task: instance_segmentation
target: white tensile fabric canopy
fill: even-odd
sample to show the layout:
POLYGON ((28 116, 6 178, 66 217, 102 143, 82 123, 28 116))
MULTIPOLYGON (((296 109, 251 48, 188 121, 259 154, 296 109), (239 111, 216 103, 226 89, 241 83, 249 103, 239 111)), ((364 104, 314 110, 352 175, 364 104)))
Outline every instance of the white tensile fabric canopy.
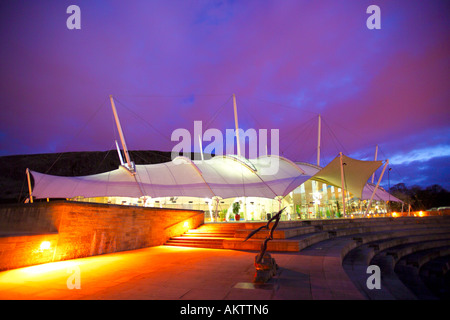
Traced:
POLYGON ((291 161, 282 157, 274 156, 266 156, 250 160, 228 155, 226 156, 217 156, 209 160, 195 161, 182 157, 177 158, 170 162, 147 165, 136 165, 134 176, 125 168, 121 166, 116 170, 93 175, 74 177, 66 177, 43 174, 30 170, 35 182, 32 194, 35 198, 72 198, 78 196, 87 197, 121 196, 128 197, 138 197, 145 196, 156 197, 179 196, 204 197, 215 197, 226 198, 247 196, 273 198, 278 196, 283 197, 310 178, 312 177, 291 161), (272 174, 267 174, 274 168, 269 165, 275 165, 276 169, 272 174))
MULTIPOLYGON (((115 170, 94 175, 73 177, 55 176, 29 170, 34 178, 34 186, 32 194, 35 198, 72 198, 78 196, 87 197, 121 196, 128 197, 139 197, 143 196, 158 197, 188 196, 195 197, 214 197, 227 198, 247 196, 274 198, 278 196, 283 197, 306 181, 311 178, 341 187, 340 168, 340 160, 338 156, 327 167, 321 168, 301 163, 296 164, 285 158, 276 156, 267 156, 249 160, 232 155, 214 157, 210 160, 198 161, 192 161, 184 157, 179 157, 170 162, 147 165, 136 165, 136 174, 132 175, 127 169, 122 166, 115 170), (276 165, 277 169, 274 174, 263 174, 270 164, 276 165)), ((363 200, 369 200, 376 186, 366 183, 372 173, 381 165, 381 161, 360 161, 343 156, 345 179, 347 190, 363 200)), ((379 187, 374 196, 374 200, 403 202, 379 187)))
MULTIPOLYGON (((370 176, 382 165, 382 161, 367 161, 357 160, 344 155, 342 155, 344 178, 344 188, 358 198, 362 198, 364 186, 365 186, 370 176)), ((342 187, 340 157, 339 155, 326 166, 314 175, 313 178, 314 179, 328 183, 338 187, 342 187)))
MULTIPOLYGON (((378 187, 373 198, 373 200, 382 201, 390 201, 403 203, 403 201, 390 194, 382 188, 378 187)), ((376 186, 374 184, 368 183, 364 186, 364 187, 362 195, 362 199, 365 200, 369 200, 371 197, 376 186)))

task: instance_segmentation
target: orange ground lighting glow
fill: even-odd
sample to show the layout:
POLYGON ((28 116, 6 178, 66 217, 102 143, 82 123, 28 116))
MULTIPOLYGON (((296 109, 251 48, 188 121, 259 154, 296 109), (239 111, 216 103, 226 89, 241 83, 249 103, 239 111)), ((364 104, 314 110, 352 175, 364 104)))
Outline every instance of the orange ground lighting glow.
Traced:
MULTIPOLYGON (((236 274, 243 278, 238 281, 249 281, 253 275, 253 267, 254 253, 241 252, 228 250, 159 246, 143 249, 50 263, 0 272, 0 300, 14 299, 19 300, 25 299, 30 300, 125 299, 133 299, 145 297, 145 299, 176 299, 194 288, 200 287, 198 294, 211 290, 215 294, 218 278, 226 288, 230 288, 236 281, 236 274), (214 265, 215 272, 205 274, 206 265, 214 265), (80 289, 74 288, 76 283, 74 276, 79 276, 80 289)), ((217 294, 222 294, 222 289, 218 288, 217 294)), ((196 288, 192 293, 197 293, 196 288)))

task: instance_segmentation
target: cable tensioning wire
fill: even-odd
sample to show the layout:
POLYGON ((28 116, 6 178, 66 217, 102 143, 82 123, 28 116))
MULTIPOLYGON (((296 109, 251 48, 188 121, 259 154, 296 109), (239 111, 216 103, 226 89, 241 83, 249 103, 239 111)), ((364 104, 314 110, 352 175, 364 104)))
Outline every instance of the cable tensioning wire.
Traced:
POLYGON ((165 139, 169 141, 171 141, 172 140, 168 139, 166 135, 165 135, 157 129, 146 120, 124 104, 123 102, 115 97, 114 98, 115 102, 116 101, 122 106, 126 109, 132 114, 139 120, 143 121, 146 124, 165 139))
POLYGON ((283 148, 283 153, 285 150, 289 150, 289 149, 292 145, 293 144, 303 137, 304 137, 304 133, 307 132, 310 134, 312 128, 314 123, 313 120, 316 118, 312 118, 308 120, 303 124, 303 129, 296 135, 290 135, 289 133, 292 132, 297 129, 296 128, 294 125, 294 128, 289 132, 288 132, 288 136, 293 136, 292 141, 283 148))
MULTIPOLYGON (((132 110, 129 108, 121 101, 116 98, 114 98, 115 100, 116 101, 122 106, 135 116, 137 119, 142 121, 155 131, 166 139, 166 140, 171 141, 162 133, 154 127, 147 121, 143 118, 138 115, 132 110)), ((156 155, 161 156, 168 159, 172 159, 171 158, 162 154, 159 154, 150 150, 147 150, 150 152, 156 155)), ((133 151, 133 155, 136 155, 134 153, 133 151)), ((131 155, 130 153, 130 157, 131 159, 131 155)), ((141 157, 140 157, 141 159, 143 158, 141 157)))
POLYGON ((267 103, 279 106, 280 107, 281 107, 293 110, 305 112, 313 114, 318 115, 318 113, 302 109, 300 109, 296 107, 283 104, 275 102, 265 100, 260 98, 246 97, 244 98, 256 100, 267 103))
POLYGON ((341 142, 339 140, 327 122, 324 118, 322 118, 323 122, 325 125, 329 130, 329 132, 333 138, 337 141, 342 149, 343 150, 339 150, 345 152, 347 155, 348 153, 347 151, 341 142))
MULTIPOLYGON (((114 99, 122 106, 132 113, 136 118, 141 120, 149 126, 155 131, 162 136, 167 140, 171 142, 173 142, 166 137, 166 136, 154 127, 147 121, 143 118, 138 115, 132 110, 126 106, 123 102, 116 98, 114 99)), ((228 103, 231 98, 230 96, 227 101, 217 110, 214 116, 207 125, 205 129, 203 130, 207 130, 209 126, 215 119, 220 113, 223 109, 226 104, 228 103)), ((165 155, 165 157, 169 159, 169 157, 166 157, 165 155)))
POLYGON ((206 124, 205 129, 205 130, 209 129, 209 127, 217 117, 223 110, 224 108, 229 102, 232 97, 231 95, 226 101, 225 103, 221 105, 212 117, 210 121, 206 124))
MULTIPOLYGON (((107 100, 106 98, 103 102, 94 113, 88 120, 79 130, 73 137, 69 142, 76 138, 85 128, 89 122, 93 119, 98 112, 103 106, 107 100)), ((57 158, 48 169, 45 173, 47 174, 61 157, 66 151, 61 151, 63 152, 60 152, 57 158)), ((67 144, 65 149, 66 150, 67 148, 67 144)))

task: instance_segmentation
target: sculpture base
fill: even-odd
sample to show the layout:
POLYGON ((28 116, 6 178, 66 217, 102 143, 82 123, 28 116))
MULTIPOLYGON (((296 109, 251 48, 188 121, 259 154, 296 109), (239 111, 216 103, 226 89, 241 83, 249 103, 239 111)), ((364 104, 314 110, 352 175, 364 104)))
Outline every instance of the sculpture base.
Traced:
POLYGON ((256 283, 264 283, 268 281, 274 276, 276 275, 278 269, 278 265, 276 264, 275 259, 271 257, 270 253, 265 253, 261 262, 259 263, 257 262, 258 256, 255 257, 255 265, 256 271, 254 279, 255 284, 256 283))

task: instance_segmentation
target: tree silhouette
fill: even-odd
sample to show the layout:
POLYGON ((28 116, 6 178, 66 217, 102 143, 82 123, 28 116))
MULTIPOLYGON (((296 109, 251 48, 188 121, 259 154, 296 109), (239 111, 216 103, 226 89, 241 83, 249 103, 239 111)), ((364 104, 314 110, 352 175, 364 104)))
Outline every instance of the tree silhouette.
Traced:
MULTIPOLYGON (((420 186, 414 185, 409 188, 403 183, 400 183, 395 185, 390 188, 390 193, 394 196, 407 203, 411 204, 412 210, 428 210, 434 208, 442 207, 450 205, 450 192, 441 186, 436 184, 429 186, 424 189, 420 186)), ((391 205, 392 210, 401 210, 401 204, 399 203, 392 202, 391 205)))

